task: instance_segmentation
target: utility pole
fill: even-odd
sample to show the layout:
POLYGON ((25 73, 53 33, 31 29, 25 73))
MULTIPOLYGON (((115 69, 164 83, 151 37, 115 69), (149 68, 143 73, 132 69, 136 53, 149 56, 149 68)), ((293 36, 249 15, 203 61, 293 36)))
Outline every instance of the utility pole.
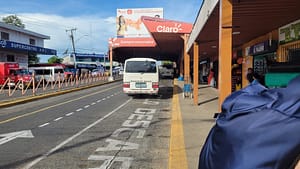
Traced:
POLYGON ((78 29, 74 28, 72 29, 66 30, 66 32, 70 32, 69 31, 71 32, 70 36, 72 44, 73 50, 74 65, 75 68, 77 68, 76 62, 76 58, 75 45, 73 31, 76 31, 78 29))

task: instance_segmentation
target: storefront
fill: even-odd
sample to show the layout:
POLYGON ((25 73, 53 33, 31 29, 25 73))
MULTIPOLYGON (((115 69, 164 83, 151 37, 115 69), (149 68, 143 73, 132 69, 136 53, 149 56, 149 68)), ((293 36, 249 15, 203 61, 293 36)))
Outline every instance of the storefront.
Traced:
POLYGON ((296 76, 300 74, 300 19, 284 26, 279 28, 278 33, 279 31, 279 46, 277 51, 278 55, 276 59, 277 62, 269 65, 267 75, 265 79, 266 83, 267 86, 272 88, 273 87, 282 87, 286 86, 289 81, 296 76))
POLYGON ((56 55, 56 50, 52 49, 44 48, 44 40, 49 39, 51 37, 34 32, 24 29, 20 29, 19 27, 9 24, 3 23, 5 22, 0 22, 0 62, 15 62, 19 63, 20 67, 27 68, 31 58, 34 57, 39 54, 42 55, 56 55))
POLYGON ((24 67, 27 68, 28 66, 28 55, 31 54, 53 55, 56 55, 56 50, 45 48, 37 46, 30 45, 16 42, 5 40, 0 40, 0 61, 3 62, 15 62, 19 63, 20 67, 24 67))

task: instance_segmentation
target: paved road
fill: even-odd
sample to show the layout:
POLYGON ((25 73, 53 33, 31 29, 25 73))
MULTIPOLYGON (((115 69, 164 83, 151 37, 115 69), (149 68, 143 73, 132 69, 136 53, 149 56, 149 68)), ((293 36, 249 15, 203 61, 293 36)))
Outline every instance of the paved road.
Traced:
POLYGON ((157 97, 142 96, 132 97, 123 94, 120 82, 112 83, 59 96, 44 99, 24 104, 0 109, 0 168, 27 168, 40 169, 51 168, 60 169, 105 168, 167 168, 168 164, 168 158, 170 131, 170 111, 172 92, 172 80, 161 80, 161 94, 157 97))

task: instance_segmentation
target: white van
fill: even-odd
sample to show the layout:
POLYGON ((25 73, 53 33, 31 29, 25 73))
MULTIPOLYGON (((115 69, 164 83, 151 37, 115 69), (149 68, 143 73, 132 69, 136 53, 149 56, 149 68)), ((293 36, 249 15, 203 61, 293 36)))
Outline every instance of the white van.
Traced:
POLYGON ((41 77, 43 76, 46 81, 54 82, 58 80, 60 73, 60 81, 63 81, 64 79, 64 68, 61 66, 40 66, 36 67, 29 67, 29 69, 30 71, 35 73, 35 76, 38 81, 43 78, 41 77))
POLYGON ((159 74, 157 62, 155 59, 149 58, 130 58, 125 61, 123 77, 123 89, 124 93, 129 94, 146 94, 157 95, 159 90, 159 74))

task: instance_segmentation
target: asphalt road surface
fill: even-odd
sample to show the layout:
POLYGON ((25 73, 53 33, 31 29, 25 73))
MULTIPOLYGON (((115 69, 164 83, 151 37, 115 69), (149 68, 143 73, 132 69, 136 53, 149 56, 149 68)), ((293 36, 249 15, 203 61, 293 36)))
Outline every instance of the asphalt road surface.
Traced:
POLYGON ((36 169, 79 169, 140 168, 146 169, 149 168, 167 168, 168 164, 169 142, 170 136, 171 102, 173 89, 171 80, 163 79, 160 85, 160 92, 159 96, 149 96, 145 95, 137 96, 128 96, 122 92, 122 86, 121 82, 117 82, 54 97, 43 99, 28 103, 0 109, 0 169, 25 169, 29 168, 36 169))

